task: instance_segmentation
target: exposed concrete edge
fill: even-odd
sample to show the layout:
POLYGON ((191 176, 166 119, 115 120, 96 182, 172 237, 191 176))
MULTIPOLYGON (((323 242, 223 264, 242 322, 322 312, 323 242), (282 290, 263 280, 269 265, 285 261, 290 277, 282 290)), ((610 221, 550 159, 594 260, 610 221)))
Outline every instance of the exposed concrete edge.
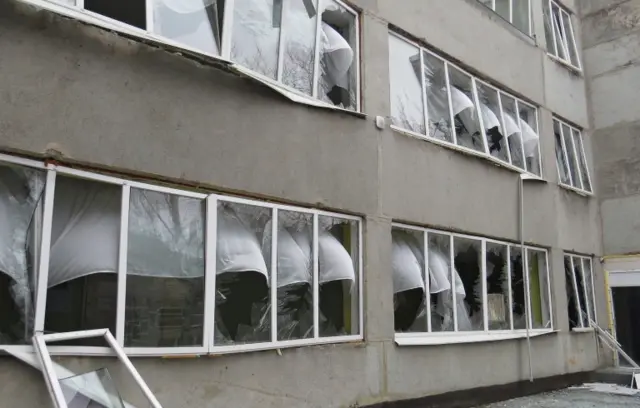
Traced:
POLYGON ((594 371, 588 371, 535 379, 533 383, 527 380, 506 384, 463 390, 408 400, 384 402, 368 406, 368 408, 469 408, 491 403, 552 391, 586 383, 594 379, 594 371))

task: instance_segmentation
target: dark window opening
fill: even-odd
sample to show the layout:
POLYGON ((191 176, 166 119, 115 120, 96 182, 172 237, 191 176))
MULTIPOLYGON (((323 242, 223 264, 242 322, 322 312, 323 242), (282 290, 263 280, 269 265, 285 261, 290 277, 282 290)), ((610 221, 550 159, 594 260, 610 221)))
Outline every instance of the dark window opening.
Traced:
POLYGON ((137 27, 141 29, 146 29, 146 4, 145 0, 130 0, 126 1, 122 0, 85 0, 84 7, 86 10, 94 12, 124 23, 137 27))
MULTIPOLYGON (((616 337, 622 348, 634 361, 640 361, 640 325, 637 324, 637 318, 640 314, 640 287, 614 287, 612 290, 612 297, 615 317, 616 337)), ((619 358, 620 364, 624 365, 628 364, 623 358, 619 358)))

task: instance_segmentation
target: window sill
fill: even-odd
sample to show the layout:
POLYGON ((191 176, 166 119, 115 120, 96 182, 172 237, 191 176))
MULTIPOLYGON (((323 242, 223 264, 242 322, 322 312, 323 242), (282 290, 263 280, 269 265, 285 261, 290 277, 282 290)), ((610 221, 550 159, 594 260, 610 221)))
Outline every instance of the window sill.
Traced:
MULTIPOLYGON (((517 331, 484 332, 472 333, 474 332, 463 333, 433 333, 429 334, 423 333, 399 333, 395 334, 395 343, 399 346, 423 346, 438 345, 457 344, 478 343, 522 339, 527 337, 526 331, 519 330, 517 331)), ((557 331, 546 329, 534 329, 529 331, 529 337, 537 337, 549 334, 557 333, 557 331)))
POLYGON ((494 164, 499 167, 502 167, 511 171, 528 175, 530 180, 535 180, 543 182, 547 182, 542 177, 500 160, 489 154, 471 149, 424 135, 416 132, 406 130, 394 125, 390 125, 391 129, 400 134, 411 137, 430 142, 468 155, 478 157, 486 160, 494 164))
MULTIPOLYGON (((330 337, 315 339, 304 339, 263 343, 216 346, 209 351, 204 347, 129 348, 124 348, 126 355, 130 357, 183 358, 191 358, 203 356, 214 357, 220 355, 273 350, 277 351, 283 349, 313 346, 348 344, 362 344, 365 338, 360 335, 330 337)), ((70 346, 48 346, 52 356, 77 356, 96 357, 113 356, 113 350, 108 347, 70 346)), ((8 346, 0 346, 0 355, 4 352, 34 352, 32 345, 12 345, 8 346)))
POLYGON ((568 69, 572 73, 577 76, 582 77, 584 76, 582 69, 577 67, 558 57, 548 52, 547 51, 547 56, 554 61, 559 64, 568 69))
POLYGON ((334 106, 330 104, 307 96, 237 64, 218 55, 209 54, 162 37, 156 36, 145 30, 140 29, 97 14, 78 9, 74 6, 60 4, 47 0, 17 0, 27 4, 104 29, 113 31, 153 45, 171 52, 187 54, 207 63, 221 64, 233 72, 239 75, 261 83, 296 103, 324 109, 343 112, 361 118, 368 117, 364 113, 334 106))
POLYGON ((589 192, 585 190, 574 187, 561 182, 557 184, 562 188, 568 190, 577 194, 584 197, 590 198, 595 196, 593 192, 589 192))
POLYGON ((595 328, 589 327, 585 328, 575 328, 571 329, 571 332, 574 333, 592 333, 596 330, 593 329, 595 328))

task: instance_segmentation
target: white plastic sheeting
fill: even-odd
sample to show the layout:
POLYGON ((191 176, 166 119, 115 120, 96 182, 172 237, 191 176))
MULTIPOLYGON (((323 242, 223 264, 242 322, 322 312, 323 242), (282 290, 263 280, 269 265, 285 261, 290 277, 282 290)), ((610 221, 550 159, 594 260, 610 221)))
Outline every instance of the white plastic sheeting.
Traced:
POLYGON ((472 330, 472 324, 469 316, 469 312, 465 302, 466 293, 461 279, 454 267, 455 284, 451 285, 451 275, 446 256, 437 250, 430 248, 429 253, 430 291, 433 294, 439 294, 435 312, 442 317, 443 321, 441 330, 445 331, 453 329, 453 320, 452 285, 455 294, 456 310, 458 329, 462 331, 468 330, 472 330))
MULTIPOLYGON (((277 261, 277 284, 278 288, 296 284, 305 283, 311 284, 312 280, 313 267, 312 262, 312 236, 311 231, 312 225, 306 224, 303 219, 301 223, 296 220, 289 222, 285 221, 280 223, 278 230, 277 261)), ((266 224, 262 247, 262 252, 268 265, 271 261, 271 240, 272 220, 266 224)))
POLYGON ((421 250, 417 246, 417 242, 405 233, 394 231, 392 237, 392 276, 393 280, 394 294, 418 288, 425 288, 425 283, 423 277, 423 269, 424 258, 421 250))
POLYGON ((352 258, 340 241, 327 231, 319 232, 318 244, 319 244, 319 284, 340 280, 345 280, 355 282, 355 271, 352 258))

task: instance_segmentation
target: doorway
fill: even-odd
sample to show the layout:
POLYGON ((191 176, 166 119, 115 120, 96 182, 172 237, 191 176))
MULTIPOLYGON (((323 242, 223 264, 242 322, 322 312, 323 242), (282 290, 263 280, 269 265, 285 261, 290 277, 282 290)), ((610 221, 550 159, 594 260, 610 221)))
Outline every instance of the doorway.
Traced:
MULTIPOLYGON (((640 360, 640 326, 639 322, 640 314, 640 286, 630 286, 626 287, 612 287, 611 290, 613 307, 615 319, 615 324, 616 338, 626 353, 636 362, 640 360)), ((618 363, 622 366, 627 366, 628 364, 624 359, 620 359, 618 363)))

